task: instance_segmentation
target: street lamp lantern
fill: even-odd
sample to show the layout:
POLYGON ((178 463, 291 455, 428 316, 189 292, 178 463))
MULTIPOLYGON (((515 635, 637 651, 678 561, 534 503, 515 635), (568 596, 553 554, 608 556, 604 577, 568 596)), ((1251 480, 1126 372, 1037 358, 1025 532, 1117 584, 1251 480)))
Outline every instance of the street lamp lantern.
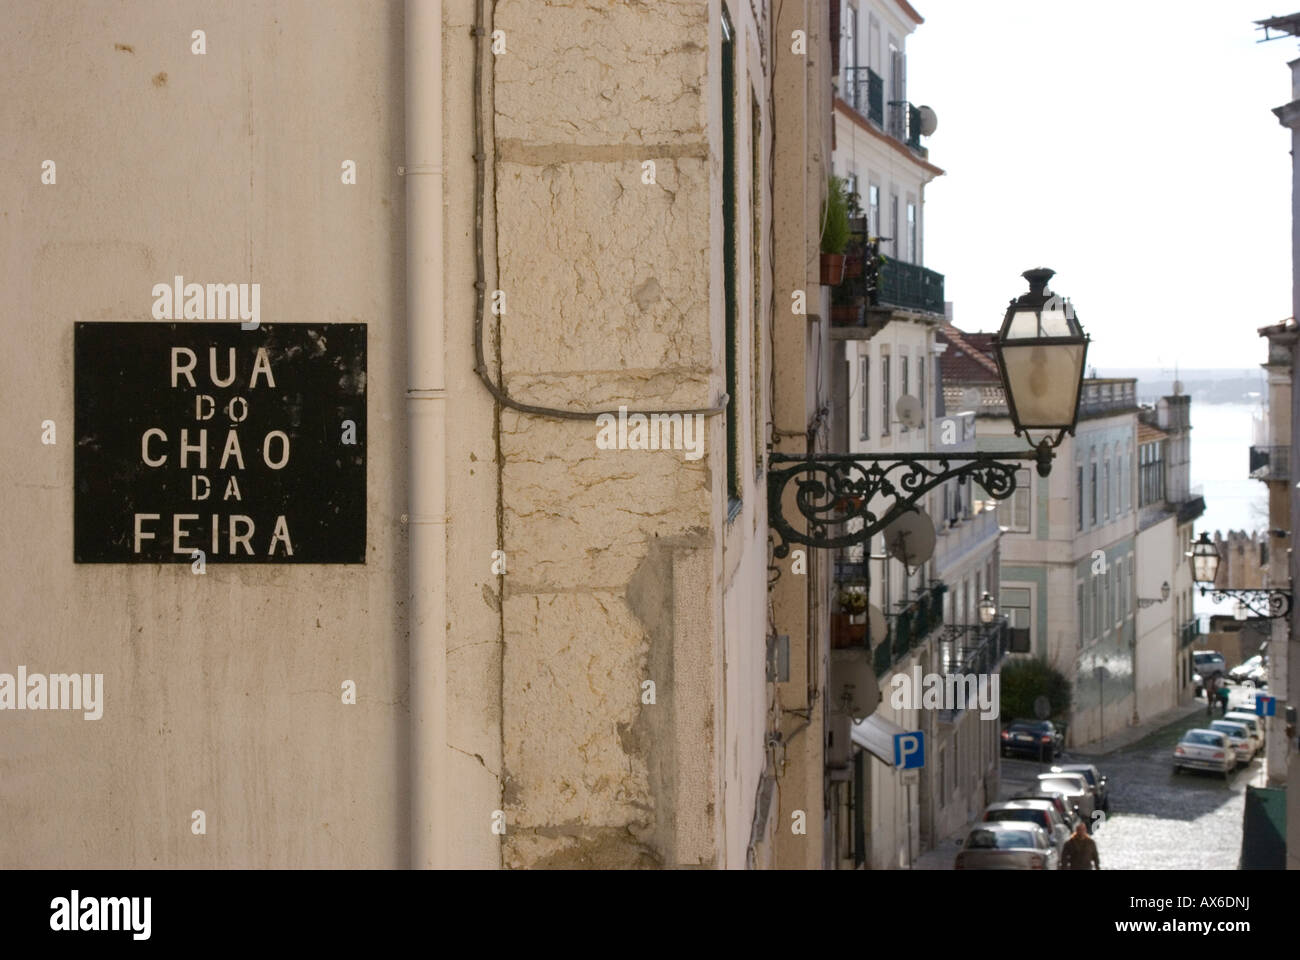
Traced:
POLYGON ((1289 616, 1292 606, 1292 591, 1289 586, 1285 588, 1267 587, 1255 589, 1235 588, 1219 588, 1215 586, 1220 564, 1222 558, 1207 532, 1203 532, 1187 555, 1192 566, 1193 577, 1202 596, 1209 594, 1216 604, 1232 599, 1238 602, 1233 612, 1236 619, 1245 620, 1252 613, 1259 617, 1269 619, 1281 619, 1289 616))
POLYGON ((978 608, 979 615, 981 623, 988 624, 992 622, 997 612, 997 608, 992 596, 989 592, 985 591, 982 595, 978 608))
POLYGON ((1213 585, 1216 581, 1220 558, 1217 548, 1211 541, 1208 532, 1202 532, 1189 555, 1192 566, 1194 580, 1199 584, 1213 585))
POLYGON ((1162 602, 1167 601, 1171 593, 1171 588, 1168 582, 1166 581, 1162 583, 1161 592, 1162 602))
POLYGON ((1023 434, 1038 451, 1038 473, 1046 477, 1050 470, 1051 450, 1061 442, 1067 432, 1073 435, 1075 430, 1089 337, 1084 334, 1070 303, 1046 288, 1054 270, 1036 267, 1021 274, 1030 284, 1030 291, 1011 301, 994 345, 1011 418, 1017 436, 1023 434))

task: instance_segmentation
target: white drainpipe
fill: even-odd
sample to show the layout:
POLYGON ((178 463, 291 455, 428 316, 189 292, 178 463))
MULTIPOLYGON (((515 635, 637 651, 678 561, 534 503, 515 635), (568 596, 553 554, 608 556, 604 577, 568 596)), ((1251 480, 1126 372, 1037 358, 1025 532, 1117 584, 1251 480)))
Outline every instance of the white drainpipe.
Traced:
POLYGON ((446 412, 443 278, 442 41, 442 0, 405 0, 406 289, 408 374, 409 641, 411 866, 416 869, 451 866, 447 859, 444 785, 446 781, 446 533, 445 432, 446 412))

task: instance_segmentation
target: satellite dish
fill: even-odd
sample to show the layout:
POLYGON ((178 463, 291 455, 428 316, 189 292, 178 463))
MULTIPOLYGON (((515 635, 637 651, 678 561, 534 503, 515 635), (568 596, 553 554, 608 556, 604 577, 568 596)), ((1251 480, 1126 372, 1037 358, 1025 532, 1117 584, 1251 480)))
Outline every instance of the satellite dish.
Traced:
POLYGON ((918 429, 923 425, 922 406, 917 398, 909 394, 902 394, 896 402, 895 412, 900 422, 909 429, 918 429))
POLYGON ((868 604, 868 641, 880 642, 886 638, 888 629, 884 614, 875 604, 868 604))
POLYGON ((923 136, 929 136, 933 134, 937 128, 937 115, 931 107, 923 105, 919 107, 920 119, 920 131, 923 136))
POLYGON ((880 691, 869 652, 866 648, 832 649, 830 675, 832 687, 829 693, 831 710, 845 712, 856 721, 862 720, 874 713, 880 702, 880 691))
POLYGON ((978 410, 981 399, 981 393, 979 389, 975 387, 969 387, 962 391, 961 400, 961 405, 963 410, 978 410))
POLYGON ((903 514, 892 522, 885 528, 884 535, 889 555, 901 561, 909 568, 918 567, 932 557, 936 543, 935 529, 932 520, 922 508, 916 508, 903 514))

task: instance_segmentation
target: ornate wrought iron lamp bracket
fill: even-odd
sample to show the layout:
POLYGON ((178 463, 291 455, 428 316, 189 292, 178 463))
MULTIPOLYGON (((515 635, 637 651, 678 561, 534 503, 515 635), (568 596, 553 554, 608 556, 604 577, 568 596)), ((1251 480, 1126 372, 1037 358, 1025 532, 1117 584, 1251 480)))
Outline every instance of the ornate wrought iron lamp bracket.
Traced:
POLYGON ((903 514, 912 510, 923 495, 950 479, 976 479, 991 498, 1002 500, 1011 496, 1016 488, 1016 471, 1024 460, 1036 461, 1041 477, 1049 474, 1053 448, 1046 438, 1033 449, 1022 452, 969 454, 965 455, 770 454, 767 479, 769 525, 779 539, 774 549, 776 558, 787 557, 793 544, 832 549, 864 544, 903 514), (795 506, 807 529, 799 530, 784 516, 783 503, 786 486, 795 484, 795 506), (872 501, 881 496, 891 498, 888 506, 871 510, 872 501), (831 527, 839 527, 842 532, 833 534, 831 527))
POLYGON ((1265 619, 1276 619, 1288 617, 1292 608, 1292 591, 1284 589, 1218 589, 1201 585, 1199 593, 1203 596, 1209 595, 1214 603, 1222 603, 1229 599, 1237 600, 1258 617, 1265 619))

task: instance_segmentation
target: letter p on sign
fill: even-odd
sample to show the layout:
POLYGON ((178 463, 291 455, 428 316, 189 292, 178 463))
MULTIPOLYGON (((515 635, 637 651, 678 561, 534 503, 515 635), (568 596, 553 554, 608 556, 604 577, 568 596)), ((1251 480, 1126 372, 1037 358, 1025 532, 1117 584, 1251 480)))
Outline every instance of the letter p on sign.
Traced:
POLYGON ((922 731, 894 734, 894 764, 896 768, 903 769, 919 768, 924 766, 924 735, 922 731))

